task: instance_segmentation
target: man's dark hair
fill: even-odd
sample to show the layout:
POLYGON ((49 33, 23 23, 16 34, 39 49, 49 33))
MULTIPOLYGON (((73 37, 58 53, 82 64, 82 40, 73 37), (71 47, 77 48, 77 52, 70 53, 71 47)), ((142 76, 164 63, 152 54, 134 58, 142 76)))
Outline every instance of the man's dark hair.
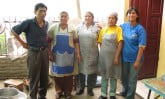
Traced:
POLYGON ((35 6, 34 10, 36 11, 40 8, 43 7, 47 9, 47 6, 45 4, 41 3, 37 3, 35 6))

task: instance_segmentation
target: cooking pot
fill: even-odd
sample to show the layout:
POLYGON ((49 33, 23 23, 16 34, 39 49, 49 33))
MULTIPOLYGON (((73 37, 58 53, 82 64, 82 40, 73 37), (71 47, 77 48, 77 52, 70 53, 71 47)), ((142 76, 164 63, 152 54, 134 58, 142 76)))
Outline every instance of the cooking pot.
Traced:
POLYGON ((27 95, 24 93, 13 87, 6 87, 4 88, 0 88, 0 99, 27 99, 27 95))

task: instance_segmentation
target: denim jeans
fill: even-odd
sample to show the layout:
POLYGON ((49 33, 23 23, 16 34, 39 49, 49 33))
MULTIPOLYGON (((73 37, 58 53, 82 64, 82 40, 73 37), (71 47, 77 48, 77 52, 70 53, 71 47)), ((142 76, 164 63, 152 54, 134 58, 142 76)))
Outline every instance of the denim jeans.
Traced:
MULTIPOLYGON (((101 82, 101 96, 107 97, 108 85, 108 81, 109 79, 108 79, 104 77, 102 77, 101 82)), ((116 94, 117 83, 117 79, 113 78, 110 78, 110 91, 109 94, 111 96, 115 96, 116 94)))
POLYGON ((122 80, 121 78, 122 82, 122 84, 123 90, 122 88, 122 93, 125 93, 126 94, 126 98, 124 99, 134 99, 136 88, 137 83, 138 75, 140 68, 137 70, 134 68, 134 62, 122 62, 122 80))

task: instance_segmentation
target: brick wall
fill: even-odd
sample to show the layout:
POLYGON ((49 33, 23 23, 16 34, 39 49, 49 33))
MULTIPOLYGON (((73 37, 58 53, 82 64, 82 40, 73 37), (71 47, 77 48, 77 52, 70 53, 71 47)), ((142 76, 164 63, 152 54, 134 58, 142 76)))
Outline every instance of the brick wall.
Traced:
POLYGON ((0 58, 0 79, 4 79, 17 78, 26 78, 27 76, 27 70, 26 57, 22 57, 22 58, 17 59, 13 61, 9 58, 0 58))

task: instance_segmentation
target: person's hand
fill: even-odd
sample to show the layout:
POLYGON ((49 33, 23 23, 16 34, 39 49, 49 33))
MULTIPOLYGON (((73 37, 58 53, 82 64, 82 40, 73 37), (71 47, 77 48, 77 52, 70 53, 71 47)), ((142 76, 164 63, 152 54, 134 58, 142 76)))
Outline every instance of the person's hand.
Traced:
POLYGON ((81 62, 82 58, 81 60, 81 55, 79 54, 77 54, 77 58, 78 62, 81 62))
POLYGON ((134 67, 136 70, 140 68, 140 62, 135 62, 134 65, 134 67))
POLYGON ((29 48, 27 43, 23 42, 22 44, 23 48, 28 49, 29 48))
POLYGON ((117 65, 119 64, 118 58, 114 58, 114 64, 117 65))
POLYGON ((101 30, 103 26, 102 25, 98 23, 98 24, 95 25, 101 30))
POLYGON ((53 62, 54 61, 54 57, 53 54, 50 54, 49 56, 49 60, 53 62))

